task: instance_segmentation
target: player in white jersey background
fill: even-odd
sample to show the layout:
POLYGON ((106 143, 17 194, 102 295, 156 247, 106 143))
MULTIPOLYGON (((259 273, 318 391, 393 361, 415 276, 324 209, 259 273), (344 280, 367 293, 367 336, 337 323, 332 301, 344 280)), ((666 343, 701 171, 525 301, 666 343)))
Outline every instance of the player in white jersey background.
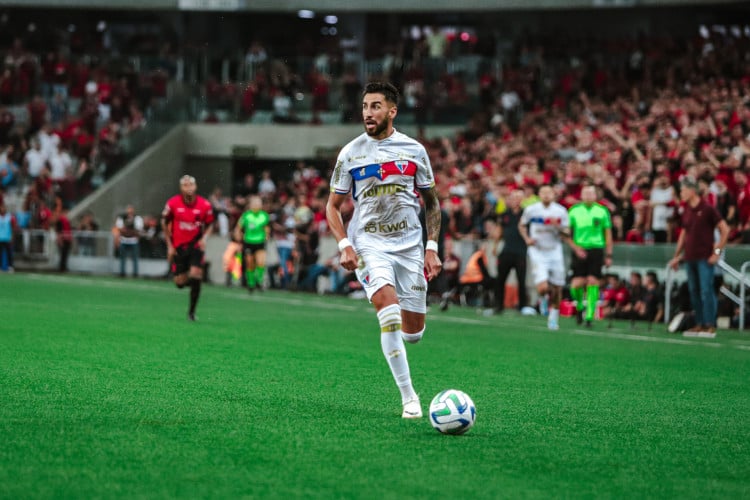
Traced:
POLYGON ((528 255, 533 279, 541 300, 548 304, 548 327, 553 330, 559 329, 559 307, 566 276, 562 243, 567 237, 569 229, 568 211, 561 205, 554 201, 555 194, 552 186, 544 185, 539 190, 538 194, 540 201, 526 207, 519 222, 519 231, 526 242, 528 247, 528 255))
POLYGON ((362 112, 365 132, 350 142, 340 151, 331 180, 331 191, 326 210, 328 224, 339 245, 341 266, 350 271, 355 271, 376 310, 381 330, 381 347, 402 396, 403 418, 418 418, 422 416, 420 401, 412 385, 404 341, 415 343, 421 339, 425 328, 427 282, 440 274, 442 265, 437 253, 441 214, 430 161, 422 144, 394 129, 393 121, 398 112, 399 91, 389 83, 371 82, 363 91, 362 112), (350 193, 354 200, 354 212, 347 230, 342 219, 341 208, 350 193), (423 246, 421 225, 419 219, 420 197, 425 206, 428 243, 423 246))

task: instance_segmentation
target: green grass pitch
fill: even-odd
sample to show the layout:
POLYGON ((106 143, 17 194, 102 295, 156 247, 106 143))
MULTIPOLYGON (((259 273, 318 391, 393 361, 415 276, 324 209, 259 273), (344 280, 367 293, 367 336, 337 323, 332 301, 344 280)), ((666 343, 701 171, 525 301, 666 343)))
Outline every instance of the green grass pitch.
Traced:
POLYGON ((657 325, 650 333, 642 323, 634 331, 625 323, 597 323, 591 331, 577 327, 571 318, 562 318, 560 332, 548 332, 543 318, 516 316, 483 317, 467 307, 429 312, 423 343, 407 346, 412 376, 426 414, 430 399, 443 388, 467 391, 477 405, 477 424, 464 436, 442 436, 426 420, 402 421, 399 395, 381 352, 376 316, 366 301, 270 291, 252 296, 236 288, 204 286, 196 324, 186 322, 187 293, 166 282, 19 273, 0 277, 0 498, 702 498, 750 498, 750 335, 721 331, 716 339, 682 339, 657 325))

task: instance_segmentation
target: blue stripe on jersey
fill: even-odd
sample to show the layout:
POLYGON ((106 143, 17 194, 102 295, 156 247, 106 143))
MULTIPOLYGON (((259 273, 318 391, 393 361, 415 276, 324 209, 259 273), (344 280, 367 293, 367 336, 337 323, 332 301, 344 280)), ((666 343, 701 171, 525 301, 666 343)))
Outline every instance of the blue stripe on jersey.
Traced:
POLYGON ((351 175, 355 181, 363 180, 372 177, 376 177, 380 178, 380 174, 381 164, 372 164, 356 168, 351 170, 351 175))

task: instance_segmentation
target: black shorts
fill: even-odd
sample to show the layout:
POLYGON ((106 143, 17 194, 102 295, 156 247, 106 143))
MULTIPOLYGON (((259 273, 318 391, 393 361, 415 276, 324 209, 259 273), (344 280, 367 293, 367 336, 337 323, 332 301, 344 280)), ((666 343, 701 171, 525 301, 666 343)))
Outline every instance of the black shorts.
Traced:
POLYGON ((259 251, 266 249, 266 242, 258 243, 249 243, 243 242, 243 254, 254 254, 259 251))
POLYGON ((598 278, 602 278, 602 269, 604 262, 604 249, 600 248, 596 248, 592 249, 586 249, 587 254, 586 258, 580 259, 574 252, 572 255, 572 263, 571 268, 573 277, 582 277, 593 276, 598 278))
POLYGON ((203 267, 205 252, 197 246, 190 244, 175 248, 175 254, 172 261, 171 268, 171 274, 178 275, 187 273, 191 267, 203 267))

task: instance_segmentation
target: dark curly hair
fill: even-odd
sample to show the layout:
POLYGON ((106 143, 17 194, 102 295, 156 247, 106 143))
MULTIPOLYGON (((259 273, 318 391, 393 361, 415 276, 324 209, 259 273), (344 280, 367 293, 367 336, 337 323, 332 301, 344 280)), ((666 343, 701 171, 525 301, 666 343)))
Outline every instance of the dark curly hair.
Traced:
POLYGON ((377 93, 383 94, 387 102, 390 102, 396 106, 398 106, 400 98, 400 94, 397 88, 389 82, 370 82, 365 87, 362 95, 377 93))

